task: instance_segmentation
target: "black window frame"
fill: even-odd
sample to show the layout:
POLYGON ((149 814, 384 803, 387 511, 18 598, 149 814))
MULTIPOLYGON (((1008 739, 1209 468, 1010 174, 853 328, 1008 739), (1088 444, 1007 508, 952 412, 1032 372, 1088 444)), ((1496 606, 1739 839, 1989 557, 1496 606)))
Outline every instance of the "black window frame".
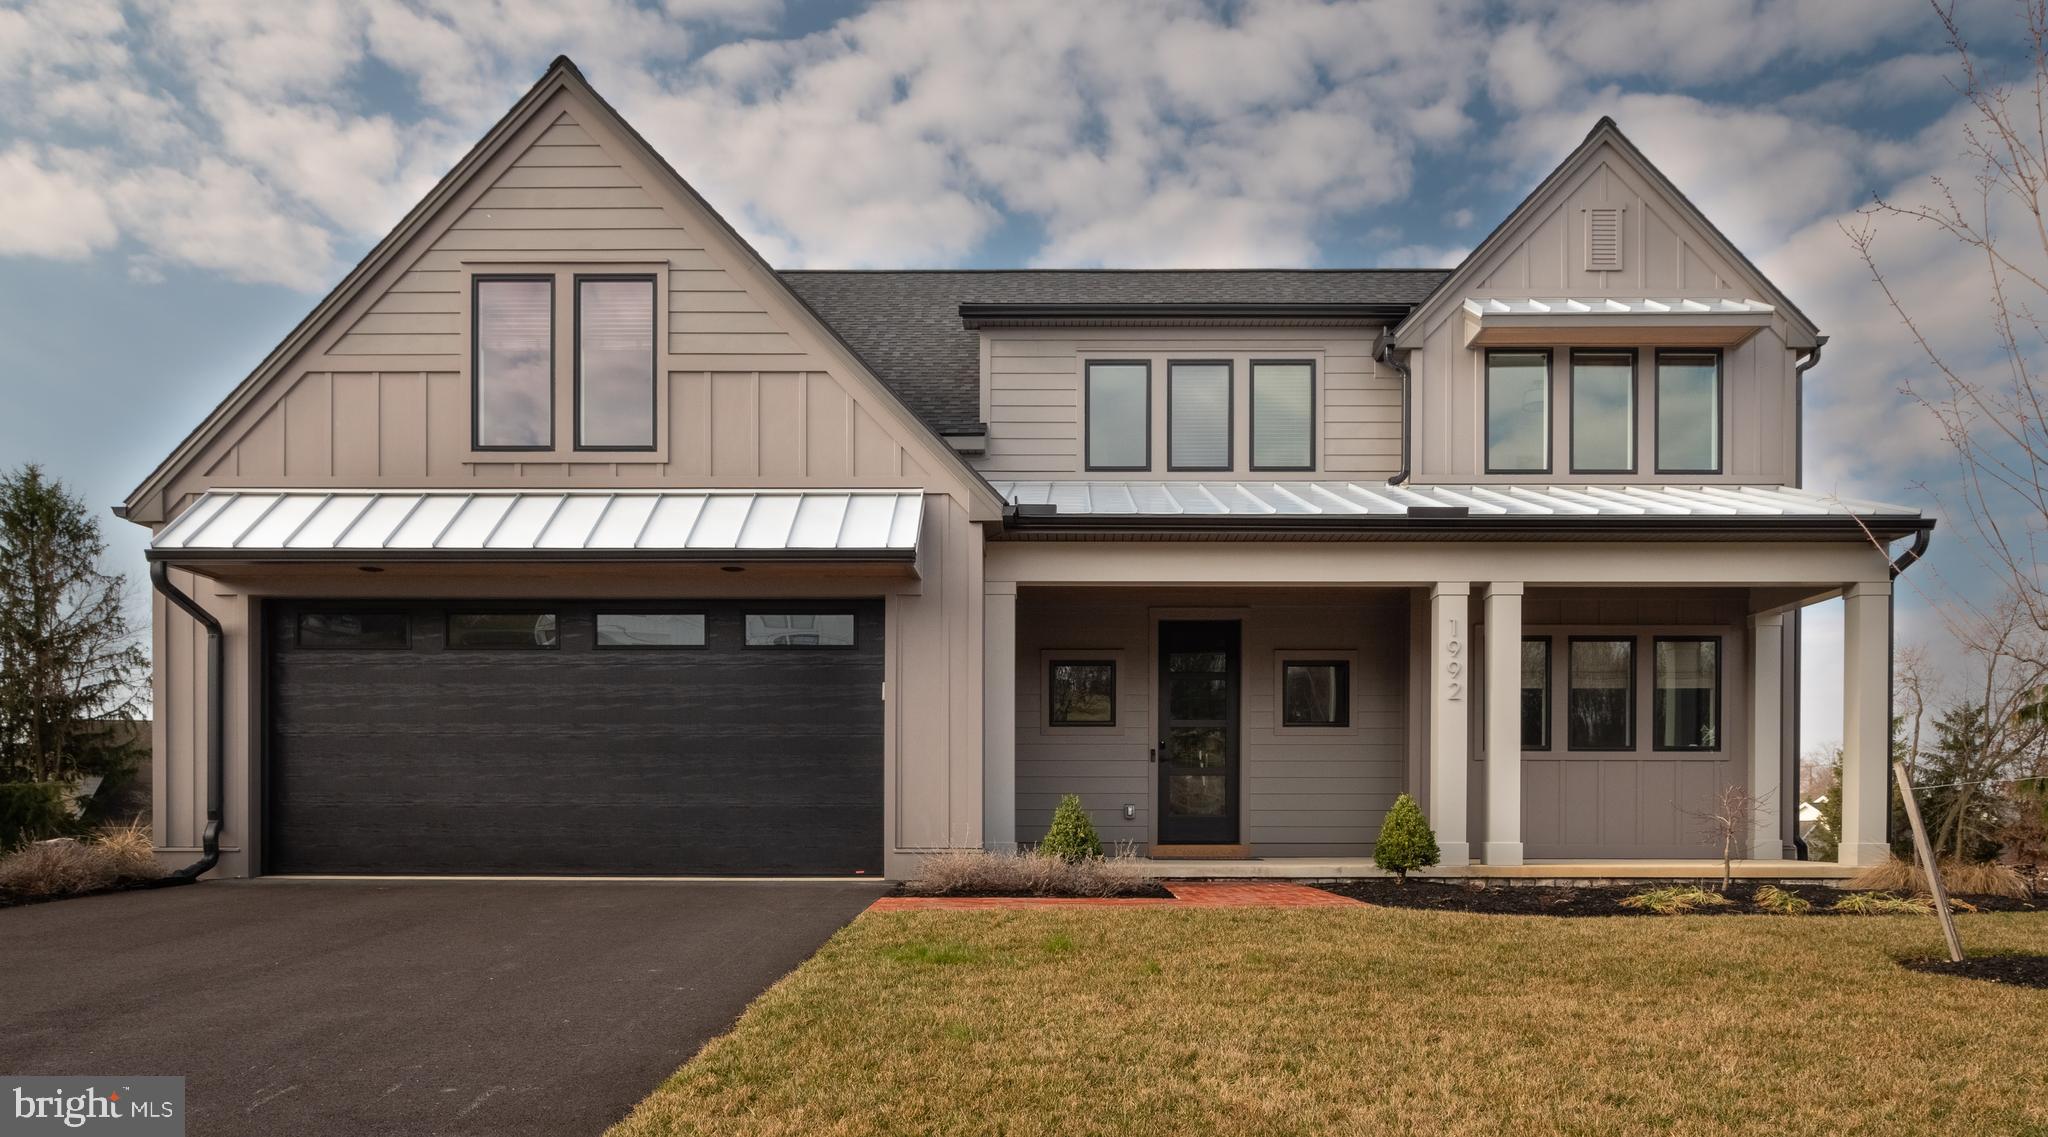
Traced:
POLYGON ((1652 736, 1652 750, 1656 752, 1683 753, 1725 753, 1727 748, 1723 734, 1724 676, 1725 645, 1722 636, 1710 634, 1653 635, 1651 660, 1652 736), (1657 679, 1657 645, 1665 643, 1697 643, 1710 642, 1714 644, 1713 701, 1712 728, 1716 746, 1668 746, 1663 744, 1656 720, 1660 710, 1657 679))
POLYGON ((651 609, 643 607, 605 607, 593 606, 590 611, 592 630, 591 647, 593 651, 651 651, 656 652, 705 651, 710 649, 710 616, 706 611, 691 609, 651 609), (602 638, 602 621, 607 617, 639 617, 668 616, 698 616, 703 622, 703 642, 695 644, 606 644, 602 638))
POLYGON ((1656 449, 1654 470, 1658 475, 1720 475, 1725 473, 1727 462, 1727 392, 1725 376, 1725 352, 1719 348, 1659 347, 1655 354, 1655 372, 1653 376, 1653 439, 1656 449), (1673 468, 1665 466, 1662 427, 1662 366, 1666 356, 1696 356, 1711 355, 1714 360, 1715 465, 1710 469, 1673 468))
POLYGON ((1567 714, 1566 751, 1574 753, 1621 753, 1636 752, 1639 748, 1638 718, 1639 714, 1639 674, 1640 656, 1637 636, 1625 634, 1590 634, 1568 636, 1566 703, 1567 714), (1582 643, 1603 642, 1626 643, 1629 648, 1629 657, 1626 710, 1627 733, 1624 746, 1580 746, 1573 737, 1573 716, 1571 712, 1571 693, 1575 689, 1571 645, 1582 643))
POLYGON ((1567 431, 1568 467, 1572 475, 1636 475, 1640 467, 1640 351, 1632 348, 1592 348, 1580 347, 1569 349, 1567 356, 1568 369, 1567 392, 1568 426, 1567 431), (1580 466, 1576 450, 1577 432, 1576 394, 1578 385, 1577 366, 1581 356, 1624 355, 1630 360, 1628 438, 1629 464, 1624 468, 1586 468, 1580 466))
POLYGON ((1117 710, 1119 680, 1117 662, 1114 658, 1092 657, 1053 657, 1046 660, 1045 719, 1047 727, 1089 729, 1119 726, 1117 710), (1063 721, 1056 717, 1057 702, 1054 696, 1054 675, 1057 669, 1064 666, 1108 667, 1109 675, 1108 693, 1109 719, 1102 721, 1063 721))
POLYGON ((1555 350, 1550 348, 1517 347, 1487 348, 1483 357, 1481 439, 1484 470, 1487 475, 1529 475, 1550 476, 1554 471, 1555 397, 1555 350), (1544 362, 1545 423, 1542 433, 1543 445, 1543 465, 1539 468, 1498 468, 1493 465, 1490 428, 1492 395, 1491 386, 1492 361, 1496 355, 1540 355, 1544 362))
POLYGON ((1319 380, 1317 360, 1305 358, 1261 358, 1248 360, 1247 397, 1248 427, 1248 469, 1255 472, 1311 472, 1317 469, 1319 457, 1318 435, 1319 431, 1319 380), (1276 465, 1262 464, 1258 461, 1257 438, 1257 389, 1259 368, 1267 366, 1306 366, 1308 370, 1307 462, 1303 465, 1276 465))
POLYGON ((414 647, 411 614, 402 610, 380 609, 317 609, 296 611, 292 619, 292 643, 295 650, 312 651, 409 651, 414 647), (305 635, 305 621, 309 618, 354 617, 360 618, 366 616, 394 617, 400 621, 404 629, 404 642, 399 644, 350 645, 307 643, 305 635))
POLYGON ((495 610, 460 609, 451 606, 443 612, 443 649, 449 651, 516 652, 539 651, 561 651, 566 623, 561 609, 525 609, 495 610), (551 617, 555 622, 555 638, 552 644, 504 644, 494 645, 456 644, 455 639, 455 624, 458 617, 507 616, 551 617))
POLYGON ((1152 467, 1152 378, 1151 359, 1105 359, 1084 359, 1083 366, 1083 406, 1082 441, 1085 470, 1105 472, 1149 472, 1152 467), (1136 465, 1100 465, 1095 463, 1092 446, 1093 397, 1092 370, 1098 366, 1136 366, 1144 369, 1144 436, 1143 461, 1136 465))
MULTIPOLYGON (((1523 635, 1520 644, 1540 643, 1543 647, 1543 685, 1544 699, 1542 721, 1542 736, 1539 745, 1531 745, 1525 736, 1520 739, 1520 751, 1550 753, 1554 747, 1555 671, 1554 637, 1549 635, 1523 635)), ((1518 691, 1526 691, 1527 687, 1520 687, 1518 682, 1518 691)))
POLYGON ((1351 701, 1351 665, 1348 659, 1305 655, 1297 657, 1283 657, 1280 663, 1279 721, 1282 729, 1348 729, 1351 725, 1350 707, 1351 701), (1293 721, 1289 719, 1287 706, 1288 670, 1294 667, 1332 667, 1336 669, 1336 717, 1329 721, 1293 721))
POLYGON ((470 277, 470 328, 471 448, 472 452, 509 453, 556 452, 558 439, 557 406, 557 373, 559 348, 556 324, 559 299, 556 292, 556 275, 552 273, 476 273, 470 277), (543 282, 549 285, 548 318, 549 322, 547 442, 537 445, 485 445, 481 438, 481 390, 480 289, 483 284, 497 282, 543 282))
POLYGON ((1225 359, 1170 359, 1166 361, 1166 421, 1168 457, 1167 468, 1168 472, 1226 472, 1234 469, 1235 391, 1234 360, 1225 359), (1175 437, 1173 411, 1174 399, 1174 369, 1180 365, 1197 366, 1221 366, 1224 370, 1225 385, 1224 456, 1220 465, 1182 465, 1174 463, 1174 447, 1175 437))
POLYGON ((822 609, 810 611, 785 609, 769 610, 754 609, 740 612, 740 644, 743 651, 823 651, 834 652, 859 650, 861 638, 858 612, 833 609, 822 609), (848 642, 842 644, 834 643, 802 644, 752 643, 748 635, 748 621, 755 617, 766 616, 846 616, 852 623, 852 633, 848 642))
POLYGON ((614 453, 648 453, 658 451, 660 442, 660 417, 661 291, 658 276, 647 273, 578 273, 572 275, 572 337, 570 346, 572 359, 572 449, 577 452, 614 453), (584 398, 581 331, 583 322, 581 286, 587 281, 643 282, 649 286, 650 345, 649 364, 649 443, 645 445, 619 446, 585 444, 582 434, 582 409, 584 398))

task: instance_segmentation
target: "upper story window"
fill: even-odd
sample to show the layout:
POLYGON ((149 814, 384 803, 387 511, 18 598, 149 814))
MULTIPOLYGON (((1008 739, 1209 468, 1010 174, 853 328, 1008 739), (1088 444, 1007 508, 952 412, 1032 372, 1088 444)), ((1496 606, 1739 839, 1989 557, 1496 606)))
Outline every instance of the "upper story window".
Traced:
POLYGON ((1633 473, 1635 466, 1635 352, 1625 351, 1574 351, 1571 358, 1571 466, 1574 473, 1633 473))
POLYGON ((476 449, 544 450, 553 448, 553 279, 546 276, 478 277, 474 279, 473 376, 473 440, 476 449))
POLYGON ((576 448, 602 450, 647 450, 655 447, 655 313, 656 281, 651 277, 580 276, 576 278, 576 448))
POLYGON ((1092 361, 1087 364, 1085 380, 1086 466, 1091 471, 1144 471, 1150 468, 1150 363, 1143 361, 1092 361))
POLYGON ((1231 470, 1232 392, 1231 363, 1224 361, 1175 361, 1168 363, 1168 468, 1178 471, 1231 470))
POLYGON ((1550 355, 1541 351, 1488 351, 1486 358, 1486 472, 1491 473, 1549 473, 1550 406, 1550 355))
POLYGON ((1251 468, 1255 470, 1310 470, 1314 467, 1315 393, 1314 363, 1306 361, 1254 361, 1250 365, 1250 412, 1251 468))
POLYGON ((1721 468, 1721 358, 1718 351, 1665 351, 1657 353, 1656 423, 1657 469, 1659 473, 1719 473, 1721 468))

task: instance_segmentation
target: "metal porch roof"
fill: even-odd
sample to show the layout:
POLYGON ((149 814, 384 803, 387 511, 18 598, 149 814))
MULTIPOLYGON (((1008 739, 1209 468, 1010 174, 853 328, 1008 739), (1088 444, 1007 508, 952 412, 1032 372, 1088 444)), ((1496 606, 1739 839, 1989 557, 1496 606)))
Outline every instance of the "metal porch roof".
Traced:
POLYGON ((907 559, 915 554, 923 504, 921 492, 888 490, 742 491, 368 491, 238 490, 205 493, 153 539, 151 558, 330 555, 431 557, 485 554, 497 556, 656 556, 800 554, 907 559))

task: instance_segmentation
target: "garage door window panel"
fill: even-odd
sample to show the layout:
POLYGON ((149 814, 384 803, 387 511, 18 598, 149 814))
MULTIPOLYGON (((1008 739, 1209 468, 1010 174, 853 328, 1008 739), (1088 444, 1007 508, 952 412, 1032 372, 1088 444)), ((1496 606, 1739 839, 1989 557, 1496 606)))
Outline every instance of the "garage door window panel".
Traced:
POLYGON ((341 612, 308 612, 299 614, 296 624, 297 647, 310 650, 405 650, 411 646, 409 620, 403 613, 341 612))
POLYGON ((853 648, 857 646, 856 620, 851 613, 750 613, 745 616, 745 646, 752 648, 853 648))
POLYGON ((596 648, 606 650, 623 649, 663 650, 700 649, 706 647, 706 617, 700 613, 654 613, 600 612, 595 616, 596 648))
POLYGON ((448 616, 447 646, 455 650, 553 650, 559 647, 559 618, 551 613, 458 613, 448 616))

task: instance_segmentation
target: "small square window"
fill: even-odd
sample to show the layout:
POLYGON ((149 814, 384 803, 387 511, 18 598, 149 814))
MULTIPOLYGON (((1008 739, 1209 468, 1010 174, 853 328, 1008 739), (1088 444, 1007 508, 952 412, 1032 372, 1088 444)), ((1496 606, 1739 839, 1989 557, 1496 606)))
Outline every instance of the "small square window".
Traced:
POLYGON ((705 647, 705 616, 693 613, 601 613, 596 616, 596 646, 600 648, 633 648, 666 649, 705 647))
POLYGON ((822 647, 856 647, 855 617, 850 614, 801 614, 750 614, 745 617, 745 645, 751 647, 803 648, 822 647))
POLYGON ((1349 666, 1347 661, 1291 661, 1283 663, 1283 726, 1348 727, 1349 666))
POLYGON ((485 613, 481 614, 451 614, 448 618, 448 648, 455 649, 532 650, 556 649, 559 645, 557 616, 545 613, 485 613))
POLYGON ((1115 726, 1115 704, 1116 698, 1115 665, 1113 661, 1096 660, 1092 661, 1056 661, 1050 664, 1048 686, 1048 722, 1055 726, 1115 726))
POLYGON ((297 621, 297 646, 303 649, 390 650, 408 648, 410 644, 408 617, 402 613, 301 613, 297 621))

